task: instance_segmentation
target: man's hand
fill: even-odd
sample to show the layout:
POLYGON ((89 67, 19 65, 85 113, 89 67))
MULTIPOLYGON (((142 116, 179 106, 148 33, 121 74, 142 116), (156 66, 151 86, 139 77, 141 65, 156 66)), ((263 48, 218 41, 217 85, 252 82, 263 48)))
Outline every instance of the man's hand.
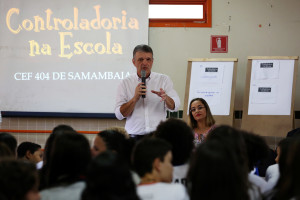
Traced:
POLYGON ((163 89, 161 88, 160 87, 160 91, 157 91, 151 90, 151 92, 159 96, 160 98, 161 96, 161 101, 166 101, 167 95, 163 89))
POLYGON ((133 98, 126 103, 125 103, 120 107, 120 111, 121 113, 124 117, 128 117, 133 111, 136 103, 140 98, 141 95, 146 95, 146 87, 141 81, 136 87, 134 96, 133 97, 133 98))
POLYGON ((146 87, 141 81, 137 86, 135 90, 135 93, 134 98, 137 100, 135 101, 139 100, 140 96, 145 95, 146 95, 146 90, 147 92, 146 87))
POLYGON ((160 91, 157 91, 151 90, 151 92, 159 96, 160 98, 161 96, 161 101, 164 101, 166 104, 167 108, 171 109, 169 110, 174 110, 175 106, 175 103, 173 99, 167 95, 165 91, 161 88, 160 87, 160 91))

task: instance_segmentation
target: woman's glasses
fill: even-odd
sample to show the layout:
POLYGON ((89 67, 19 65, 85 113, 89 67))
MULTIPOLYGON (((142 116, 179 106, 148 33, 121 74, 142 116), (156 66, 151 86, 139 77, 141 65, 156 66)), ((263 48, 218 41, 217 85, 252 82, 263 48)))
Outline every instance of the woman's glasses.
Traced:
POLYGON ((197 110, 201 111, 204 107, 205 108, 204 106, 198 106, 197 108, 193 108, 190 110, 192 113, 197 111, 197 110))

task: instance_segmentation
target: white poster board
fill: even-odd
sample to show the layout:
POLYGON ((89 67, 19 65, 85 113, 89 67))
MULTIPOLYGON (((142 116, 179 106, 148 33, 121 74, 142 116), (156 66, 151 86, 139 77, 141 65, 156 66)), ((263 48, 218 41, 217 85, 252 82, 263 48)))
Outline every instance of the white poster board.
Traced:
POLYGON ((291 111, 291 104, 293 84, 294 68, 295 60, 252 60, 252 66, 250 84, 248 115, 290 115, 291 111))
POLYGON ((189 102, 193 99, 199 97, 205 99, 209 105, 213 115, 229 115, 230 113, 231 94, 233 74, 234 68, 234 60, 229 62, 192 62, 191 72, 190 79, 189 96, 187 105, 187 116, 189 112, 189 102))

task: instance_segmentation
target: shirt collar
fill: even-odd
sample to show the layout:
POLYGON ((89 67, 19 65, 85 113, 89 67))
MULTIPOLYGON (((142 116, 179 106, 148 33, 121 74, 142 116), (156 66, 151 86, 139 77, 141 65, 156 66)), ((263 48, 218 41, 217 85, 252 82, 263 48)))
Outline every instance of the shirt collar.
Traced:
MULTIPOLYGON (((152 71, 147 79, 146 77, 147 82, 148 81, 151 80, 152 71)), ((140 80, 141 82, 141 79, 136 73, 136 76, 139 82, 140 80)))

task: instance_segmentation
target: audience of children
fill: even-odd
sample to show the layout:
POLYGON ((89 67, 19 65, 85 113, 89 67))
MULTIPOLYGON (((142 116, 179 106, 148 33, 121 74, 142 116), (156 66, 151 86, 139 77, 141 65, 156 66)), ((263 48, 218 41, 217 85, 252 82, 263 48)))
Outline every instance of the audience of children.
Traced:
POLYGON ((17 147, 17 140, 10 133, 0 133, 0 199, 15 200, 58 200, 62 199, 67 200, 119 199, 146 200, 207 199, 232 199, 255 200, 265 199, 270 200, 300 199, 300 137, 290 137, 279 142, 277 149, 276 164, 269 166, 266 172, 265 180, 254 174, 250 173, 259 160, 263 160, 268 148, 263 138, 259 136, 227 126, 214 127, 200 144, 194 145, 194 132, 184 121, 171 118, 159 124, 156 131, 149 136, 137 142, 129 138, 127 133, 118 128, 109 128, 98 133, 91 146, 85 136, 77 132, 71 127, 67 125, 62 125, 55 127, 46 142, 41 170, 37 168, 36 163, 41 160, 41 146, 30 142, 23 142, 17 147), (135 179, 133 175, 137 173, 140 179, 135 179))

